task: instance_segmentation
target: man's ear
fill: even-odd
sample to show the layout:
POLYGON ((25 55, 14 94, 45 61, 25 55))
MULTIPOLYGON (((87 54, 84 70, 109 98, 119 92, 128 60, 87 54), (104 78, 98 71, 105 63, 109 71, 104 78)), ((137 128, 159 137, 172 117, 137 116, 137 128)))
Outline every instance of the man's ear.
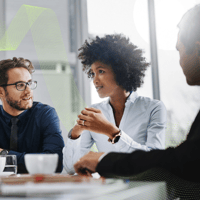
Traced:
POLYGON ((5 91, 3 87, 0 87, 0 99, 2 99, 5 95, 5 91))
POLYGON ((197 54, 200 58, 200 41, 197 41, 195 45, 196 45, 197 54))

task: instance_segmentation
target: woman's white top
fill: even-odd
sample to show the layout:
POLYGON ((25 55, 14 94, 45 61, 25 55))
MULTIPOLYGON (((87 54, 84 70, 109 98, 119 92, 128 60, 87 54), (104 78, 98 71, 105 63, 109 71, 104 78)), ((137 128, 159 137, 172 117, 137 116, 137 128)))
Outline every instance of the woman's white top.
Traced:
MULTIPOLYGON (((76 161, 88 152, 95 142, 99 152, 131 152, 136 150, 140 150, 149 151, 152 149, 165 149, 165 143, 166 115, 166 109, 164 105, 161 101, 152 99, 145 97, 138 96, 136 92, 132 92, 132 93, 128 98, 125 104, 125 109, 122 118, 120 122, 119 129, 121 130, 122 134, 118 142, 114 144, 108 141, 108 136, 88 131, 83 131, 81 135, 78 139, 72 139, 68 138, 66 145, 63 150, 64 157, 63 160, 63 164, 66 171, 70 174, 75 173, 73 165, 77 162, 76 161)), ((109 105, 109 99, 100 103, 91 105, 93 107, 101 110, 104 115, 111 123, 115 124, 115 121, 112 108, 110 104, 109 105)))

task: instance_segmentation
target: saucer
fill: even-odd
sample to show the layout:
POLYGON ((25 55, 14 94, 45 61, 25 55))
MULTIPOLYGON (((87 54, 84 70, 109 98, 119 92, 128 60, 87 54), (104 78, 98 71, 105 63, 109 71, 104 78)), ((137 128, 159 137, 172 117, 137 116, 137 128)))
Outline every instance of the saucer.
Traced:
POLYGON ((0 176, 8 176, 12 174, 14 174, 14 172, 0 172, 0 176))

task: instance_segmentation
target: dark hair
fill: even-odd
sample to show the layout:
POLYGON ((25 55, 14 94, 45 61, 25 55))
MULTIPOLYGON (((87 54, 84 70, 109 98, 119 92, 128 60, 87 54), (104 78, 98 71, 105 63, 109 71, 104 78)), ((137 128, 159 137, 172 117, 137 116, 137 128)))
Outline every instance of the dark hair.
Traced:
POLYGON ((27 60, 29 59, 19 58, 13 57, 13 59, 9 59, 3 60, 0 61, 0 86, 4 84, 7 84, 8 80, 8 73, 7 75, 8 70, 15 68, 19 68, 22 67, 28 70, 31 75, 34 71, 34 67, 31 62, 31 61, 27 60))
POLYGON ((127 91, 136 91, 138 87, 142 86, 143 80, 144 75, 145 77, 145 71, 149 65, 145 59, 142 55, 143 51, 129 41, 129 37, 128 39, 120 34, 116 34, 112 35, 106 35, 101 38, 97 36, 90 43, 86 40, 85 42, 79 50, 80 52, 78 58, 82 60, 83 67, 83 71, 87 73, 89 78, 92 77, 91 72, 91 66, 94 62, 99 61, 107 65, 111 66, 112 69, 115 75, 117 84, 123 88, 127 91))
POLYGON ((187 55, 188 54, 190 54, 193 52, 195 43, 198 41, 200 41, 200 4, 198 5, 197 5, 184 14, 181 20, 178 25, 179 29, 180 27, 180 32, 179 37, 184 46, 185 46, 187 55))

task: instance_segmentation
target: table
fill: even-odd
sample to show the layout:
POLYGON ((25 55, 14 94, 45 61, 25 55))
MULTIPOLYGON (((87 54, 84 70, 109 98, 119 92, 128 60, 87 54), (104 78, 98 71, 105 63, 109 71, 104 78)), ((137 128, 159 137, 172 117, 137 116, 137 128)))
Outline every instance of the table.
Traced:
POLYGON ((30 200, 49 199, 65 200, 68 199, 73 200, 96 199, 94 200, 103 199, 132 199, 130 200, 139 199, 154 199, 158 200, 167 198, 166 189, 166 184, 163 182, 137 182, 125 180, 117 179, 102 179, 86 178, 79 176, 73 176, 61 174, 55 174, 51 175, 13 175, 5 177, 0 177, 1 184, 0 187, 0 199, 8 199, 12 197, 13 200, 19 199, 19 197, 30 200))

